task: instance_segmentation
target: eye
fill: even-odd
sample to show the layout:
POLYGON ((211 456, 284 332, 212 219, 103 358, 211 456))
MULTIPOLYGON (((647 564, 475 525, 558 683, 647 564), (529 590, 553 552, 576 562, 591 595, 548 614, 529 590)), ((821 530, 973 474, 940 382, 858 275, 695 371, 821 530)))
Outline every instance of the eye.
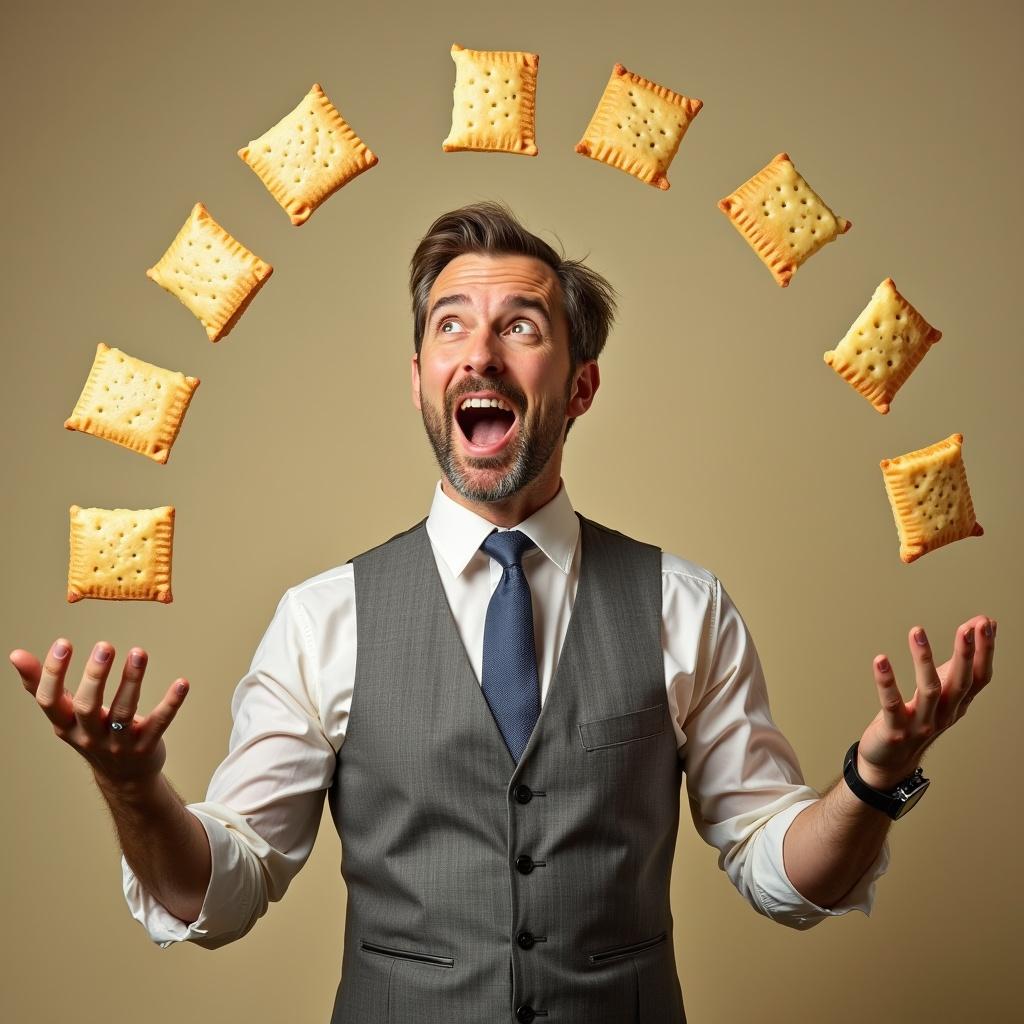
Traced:
POLYGON ((528 320, 516 320, 508 329, 509 331, 513 331, 513 333, 524 333, 522 332, 514 332, 513 330, 516 326, 525 325, 530 328, 534 334, 539 335, 540 331, 535 324, 528 320))
POLYGON ((453 317, 448 317, 442 320, 436 329, 438 333, 454 333, 449 331, 445 331, 445 327, 452 323, 458 322, 457 318, 453 317))

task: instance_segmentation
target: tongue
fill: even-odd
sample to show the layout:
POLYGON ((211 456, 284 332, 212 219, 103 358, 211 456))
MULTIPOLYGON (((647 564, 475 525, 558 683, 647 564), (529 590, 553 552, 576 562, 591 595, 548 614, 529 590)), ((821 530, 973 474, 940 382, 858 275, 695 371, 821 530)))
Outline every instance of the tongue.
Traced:
POLYGON ((508 420, 497 416, 481 417, 472 425, 470 439, 473 444, 480 446, 490 446, 501 440, 508 430, 508 420))

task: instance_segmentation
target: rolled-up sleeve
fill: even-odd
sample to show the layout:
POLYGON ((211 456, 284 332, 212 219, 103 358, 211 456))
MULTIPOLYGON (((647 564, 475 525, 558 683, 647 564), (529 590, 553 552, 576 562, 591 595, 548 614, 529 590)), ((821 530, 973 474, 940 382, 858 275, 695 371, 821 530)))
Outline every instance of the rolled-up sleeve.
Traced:
POLYGON ((173 916, 143 888, 122 855, 123 891, 131 913, 144 926, 153 942, 164 948, 185 940, 212 950, 244 936, 267 910, 268 902, 281 899, 291 881, 309 857, 319 825, 325 793, 333 777, 336 753, 321 726, 317 656, 309 618, 292 589, 284 594, 247 670, 232 697, 232 726, 228 753, 210 780, 206 801, 185 805, 201 822, 210 841, 212 874, 199 917, 189 924, 173 916))
POLYGON ((877 879, 889 868, 890 856, 888 840, 884 841, 878 855, 844 899, 829 908, 822 908, 802 896, 789 879, 785 871, 783 857, 783 840, 791 821, 814 800, 797 802, 772 816, 752 839, 752 849, 744 859, 743 871, 749 876, 745 884, 756 893, 762 912, 774 920, 800 930, 811 928, 827 917, 840 916, 856 909, 869 916, 874 903, 877 879))
MULTIPOLYGON (((694 645, 704 656, 705 666, 681 649, 670 660, 677 667, 674 700, 685 768, 691 815, 701 839, 719 850, 719 865, 739 892, 757 912, 787 926, 802 930, 855 909, 869 915, 875 896, 875 883, 888 868, 890 856, 888 842, 843 902, 825 909, 805 899, 787 878, 783 858, 783 839, 792 819, 821 795, 805 783, 796 753, 771 717, 766 683, 754 641, 740 613, 717 578, 708 573, 707 604, 702 610, 703 639, 694 645), (678 672, 678 665, 693 664, 693 672, 678 672)), ((673 654, 666 621, 666 656, 673 654)))

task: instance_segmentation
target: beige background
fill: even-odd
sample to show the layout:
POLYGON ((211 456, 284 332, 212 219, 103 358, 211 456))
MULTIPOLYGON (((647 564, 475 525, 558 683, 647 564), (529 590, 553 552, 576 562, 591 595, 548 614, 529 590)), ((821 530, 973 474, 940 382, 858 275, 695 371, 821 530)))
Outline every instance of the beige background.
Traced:
MULTIPOLYGON (((777 718, 819 790, 837 775, 843 753, 878 710, 870 660, 887 652, 907 698, 914 687, 907 630, 925 624, 943 661, 958 625, 978 612, 1001 620, 993 685, 925 761, 934 786, 917 810, 890 833, 894 857, 871 918, 855 913, 799 934, 759 916, 738 897, 684 812, 672 892, 680 973, 692 1022, 1007 1020, 1019 1000, 1020 676, 1021 338, 1018 307, 1022 7, 1017 3, 599 4, 241 4, 4 4, 0 77, 5 102, 3 330, 3 651, 23 646, 39 654, 61 633, 76 644, 70 683, 95 639, 116 645, 116 673, 133 643, 151 652, 143 710, 180 674, 193 689, 168 736, 168 774, 187 800, 199 800, 228 743, 231 696, 284 589, 406 528, 426 513, 438 472, 409 396, 410 320, 406 270, 415 243, 437 214, 481 197, 504 198, 533 231, 605 274, 620 292, 621 314, 602 360, 603 387, 569 439, 563 473, 571 499, 584 514, 709 567, 725 583, 757 640, 777 718), (381 159, 296 229, 235 152, 289 111, 316 80, 381 159), (69 506, 177 506, 172 603, 65 601, 69 506), (100 340, 202 380, 167 466, 64 427, 100 340), (665 194, 573 152, 615 62, 705 102, 671 168, 665 194), (191 313, 145 277, 197 201, 276 270, 229 338, 213 346, 191 313), (852 230, 811 259, 783 291, 714 205, 782 149, 852 230), (451 115, 452 41, 478 48, 539 52, 538 157, 441 152, 451 115), (902 565, 878 461, 962 431, 965 463, 983 535, 902 565), (887 274, 944 334, 882 418, 822 361, 887 274)), ((0 1015, 5 1021, 327 1021, 338 977, 344 914, 338 840, 327 819, 311 859, 287 895, 244 940, 213 953, 187 945, 159 951, 126 911, 113 830, 84 763, 59 741, 9 668, 3 699, 4 939, 0 1015)))

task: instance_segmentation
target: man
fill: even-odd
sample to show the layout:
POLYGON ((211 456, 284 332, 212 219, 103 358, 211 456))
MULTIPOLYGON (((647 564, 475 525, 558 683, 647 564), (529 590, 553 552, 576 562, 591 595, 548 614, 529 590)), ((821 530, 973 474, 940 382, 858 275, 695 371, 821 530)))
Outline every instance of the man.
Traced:
POLYGON ((134 913, 163 947, 184 939, 212 948, 241 937, 282 893, 311 852, 326 792, 343 844, 343 873, 348 890, 344 960, 333 1024, 422 1020, 676 1024, 685 1019, 673 948, 669 890, 683 772, 696 828, 721 851, 720 864, 754 909, 794 928, 873 904, 875 879, 888 867, 887 827, 923 790, 918 766, 927 744, 956 720, 991 677, 994 623, 980 615, 958 629, 952 659, 935 669, 927 642, 911 641, 918 689, 904 704, 885 658, 874 660, 881 709, 847 756, 846 778, 820 796, 803 782, 794 751, 772 722, 757 650, 718 578, 701 567, 592 522, 572 510, 559 469, 570 425, 592 405, 614 304, 609 284, 580 263, 564 260, 496 203, 482 203, 445 214, 433 224, 412 258, 414 330, 411 391, 443 474, 427 519, 389 541, 287 591, 235 695, 230 753, 214 775, 206 803, 184 806, 162 774, 165 732, 188 690, 179 680, 147 718, 135 716, 146 652, 135 649, 109 710, 101 703, 113 649, 98 643, 73 701, 62 689, 70 644, 54 645, 43 667, 26 651, 10 657, 60 736, 86 756, 115 817, 124 853, 125 894, 134 913))

